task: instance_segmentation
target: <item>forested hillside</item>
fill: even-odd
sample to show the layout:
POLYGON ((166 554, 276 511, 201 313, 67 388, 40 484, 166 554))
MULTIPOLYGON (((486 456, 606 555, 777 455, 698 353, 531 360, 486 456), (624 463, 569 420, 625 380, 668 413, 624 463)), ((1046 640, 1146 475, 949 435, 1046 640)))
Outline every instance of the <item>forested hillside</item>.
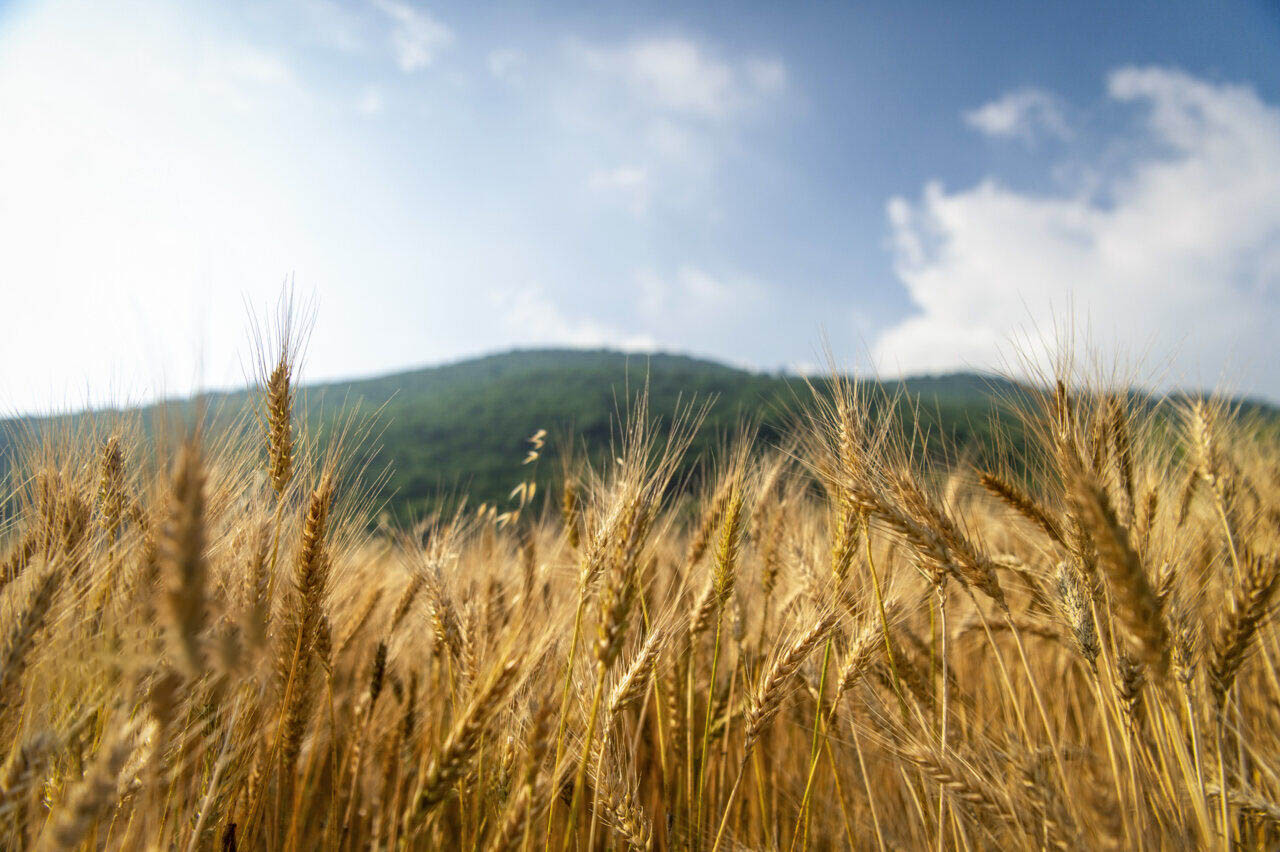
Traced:
MULTIPOLYGON (((765 441, 775 442, 788 424, 811 407, 815 390, 822 394, 825 381, 754 372, 680 355, 631 355, 605 350, 524 350, 377 377, 308 386, 299 398, 310 427, 325 435, 340 414, 357 409, 369 425, 370 470, 389 473, 383 494, 391 511, 403 516, 419 514, 464 495, 473 503, 502 500, 531 470, 543 486, 559 476, 559 457, 567 445, 596 459, 609 448, 622 414, 646 386, 651 411, 668 421, 680 407, 709 405, 706 420, 688 456, 685 472, 696 478, 698 466, 744 422, 756 423, 765 441), (536 468, 523 467, 529 437, 545 429, 547 445, 536 468)), ((908 431, 925 452, 939 452, 945 435, 949 452, 974 459, 994 453, 994 417, 1002 421, 1004 443, 1021 442, 1021 433, 1006 403, 1024 391, 1018 385, 995 377, 958 373, 868 386, 874 396, 901 394, 908 404, 901 407, 901 416, 918 420, 908 431)), ((240 392, 210 396, 208 409, 228 418, 244 411, 249 397, 240 392)), ((16 435, 33 426, 44 428, 60 419, 8 421, 0 425, 0 450, 11 449, 16 435)), ((189 401, 166 403, 168 412, 189 410, 189 401)), ((144 424, 154 415, 154 409, 142 412, 144 424)))

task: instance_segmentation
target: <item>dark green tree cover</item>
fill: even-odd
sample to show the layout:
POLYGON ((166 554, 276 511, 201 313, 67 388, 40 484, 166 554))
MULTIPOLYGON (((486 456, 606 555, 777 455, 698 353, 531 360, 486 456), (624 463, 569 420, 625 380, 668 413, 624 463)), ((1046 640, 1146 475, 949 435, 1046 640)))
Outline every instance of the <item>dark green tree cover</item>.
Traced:
MULTIPOLYGON (((374 468, 391 467, 389 483, 396 512, 420 513, 464 493, 472 503, 503 500, 529 470, 522 467, 531 435, 544 428, 549 440, 535 474, 542 489, 560 478, 558 455, 570 444, 576 455, 596 458, 607 451, 637 394, 647 387, 650 414, 669 424, 680 408, 710 406, 686 460, 687 481, 696 481, 700 469, 746 422, 755 424, 763 441, 776 444, 812 405, 814 393, 825 393, 826 382, 818 378, 812 387, 801 378, 749 372, 709 361, 674 355, 626 355, 611 351, 534 350, 519 351, 369 380, 313 387, 309 402, 329 410, 336 400, 361 398, 366 406, 381 406, 374 468)), ((942 446, 937 437, 944 432, 958 447, 990 447, 994 394, 1016 393, 1016 385, 964 373, 944 377, 908 380, 901 389, 917 401, 923 444, 942 446)), ((900 389, 893 384, 872 390, 872 399, 900 389)))
MULTIPOLYGON (((484 501, 504 505, 512 488, 532 472, 545 495, 561 476, 558 456, 570 443, 578 457, 600 458, 608 449, 637 394, 647 386, 650 414, 669 424, 678 408, 710 403, 708 414, 687 456, 685 482, 696 482, 700 469, 745 421, 756 424, 763 441, 777 443, 812 406, 815 393, 826 393, 827 381, 750 372, 710 361, 675 355, 626 355, 615 351, 541 350, 511 352, 373 378, 312 385, 300 396, 300 409, 309 429, 325 440, 342 414, 357 407, 369 424, 370 471, 388 473, 382 494, 391 512, 402 517, 420 516, 466 496, 472 506, 484 501), (536 467, 523 467, 531 434, 545 428, 548 442, 536 467)), ((995 461, 1009 450, 1020 450, 1024 437, 1007 404, 1027 391, 1008 380, 966 373, 866 385, 871 399, 899 396, 898 417, 915 420, 916 450, 959 462, 995 461)), ((68 418, 26 419, 0 422, 0 457, 7 459, 15 437, 24 429, 43 428, 68 418)), ((240 392, 211 395, 206 407, 221 419, 244 413, 250 397, 240 392)), ((191 401, 165 402, 167 412, 189 415, 191 401)), ((143 411, 144 424, 155 411, 143 411)))

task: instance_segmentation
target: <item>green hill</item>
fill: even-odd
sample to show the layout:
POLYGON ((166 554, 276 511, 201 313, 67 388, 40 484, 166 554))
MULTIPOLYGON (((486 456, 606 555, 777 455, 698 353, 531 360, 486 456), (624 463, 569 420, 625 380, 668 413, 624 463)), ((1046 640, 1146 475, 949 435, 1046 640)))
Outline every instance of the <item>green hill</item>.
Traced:
MULTIPOLYGON (((690 452, 690 471, 746 418, 758 423, 766 440, 776 439, 813 398, 803 379, 748 371, 710 361, 676 355, 628 355, 608 350, 540 350, 515 351, 379 377, 312 385, 305 390, 307 415, 313 426, 322 426, 357 402, 365 412, 375 411, 372 470, 390 470, 386 495, 396 513, 420 513, 443 501, 466 493, 473 502, 502 500, 529 470, 521 465, 528 448, 527 439, 539 429, 547 429, 549 445, 536 477, 545 485, 558 471, 555 454, 570 435, 576 447, 597 456, 607 450, 629 401, 647 382, 651 412, 668 422, 681 403, 714 400, 709 415, 690 452)), ((1005 380, 966 372, 887 383, 886 391, 904 390, 917 403, 922 430, 938 448, 937 436, 945 433, 952 448, 980 453, 991 447, 995 398, 1017 395, 1020 387, 1005 380)), ((250 398, 243 392, 213 395, 211 408, 231 414, 242 410, 250 398)), ((0 457, 18 426, 48 422, 30 418, 0 423, 0 457)), ((1009 440, 1020 440, 1016 427, 1005 415, 1002 424, 1009 440)))
MULTIPOLYGON (((713 453, 744 419, 757 423, 765 440, 776 440, 812 400, 812 392, 801 378, 750 372, 714 362, 676 355, 629 355, 605 350, 522 350, 362 381, 313 386, 309 401, 330 410, 336 400, 355 400, 381 407, 379 448, 374 467, 389 465, 396 507, 422 510, 442 494, 467 493, 473 501, 503 499, 522 476, 528 437, 541 428, 548 432, 552 452, 568 437, 594 455, 607 449, 629 400, 647 383, 651 413, 668 422, 682 403, 712 401, 708 416, 690 451, 690 468, 713 453)), ((946 376, 907 380, 904 390, 922 399, 922 419, 935 434, 940 428, 963 446, 983 442, 990 424, 993 391, 1010 393, 1014 385, 966 373, 946 376)), ((538 479, 545 481, 557 471, 553 457, 543 460, 538 479)))

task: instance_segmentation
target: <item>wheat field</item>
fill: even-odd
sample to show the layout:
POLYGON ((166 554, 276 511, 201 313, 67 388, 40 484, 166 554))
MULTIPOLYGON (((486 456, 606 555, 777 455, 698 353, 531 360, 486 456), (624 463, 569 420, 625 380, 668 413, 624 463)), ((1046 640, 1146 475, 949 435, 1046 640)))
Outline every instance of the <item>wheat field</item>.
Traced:
MULTIPOLYGON (((356 416, 322 442, 298 425, 296 351, 287 336, 264 357, 253 417, 147 425, 127 413, 27 435, 13 461, 0 537, 0 846, 6 849, 215 850, 400 850, 1256 849, 1280 845, 1280 646, 1272 607, 1280 571, 1280 450, 1272 434, 1210 398, 1152 407, 1064 368, 1011 407, 1034 440, 997 463, 942 463, 893 417, 894 401, 842 380, 818 394, 782 446, 764 442, 746 427, 690 486, 677 473, 702 408, 659 423, 639 394, 624 407, 613 454, 592 464, 567 462, 553 490, 518 482, 509 506, 471 506, 404 525, 379 520, 378 476, 362 467, 369 428, 356 416)), ((552 451, 534 435, 529 460, 552 451)))

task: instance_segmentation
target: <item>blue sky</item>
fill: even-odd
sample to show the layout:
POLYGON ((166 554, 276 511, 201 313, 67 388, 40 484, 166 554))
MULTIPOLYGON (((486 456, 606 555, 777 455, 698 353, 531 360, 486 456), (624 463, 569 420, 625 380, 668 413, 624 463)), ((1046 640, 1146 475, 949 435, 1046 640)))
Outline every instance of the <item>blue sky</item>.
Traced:
POLYGON ((842 363, 887 374, 1008 366, 1019 346, 1036 359, 1061 335, 1124 363, 1150 385, 1218 385, 1280 399, 1273 335, 1280 326, 1280 6, 1268 3, 513 4, 457 4, 400 0, 269 0, 265 3, 27 2, 0 5, 0 278, 9 332, 0 336, 0 408, 26 410, 149 396, 241 380, 246 306, 269 306, 287 274, 319 305, 306 371, 313 378, 361 375, 527 344, 688 351, 762 369, 811 369, 826 339, 842 363))

